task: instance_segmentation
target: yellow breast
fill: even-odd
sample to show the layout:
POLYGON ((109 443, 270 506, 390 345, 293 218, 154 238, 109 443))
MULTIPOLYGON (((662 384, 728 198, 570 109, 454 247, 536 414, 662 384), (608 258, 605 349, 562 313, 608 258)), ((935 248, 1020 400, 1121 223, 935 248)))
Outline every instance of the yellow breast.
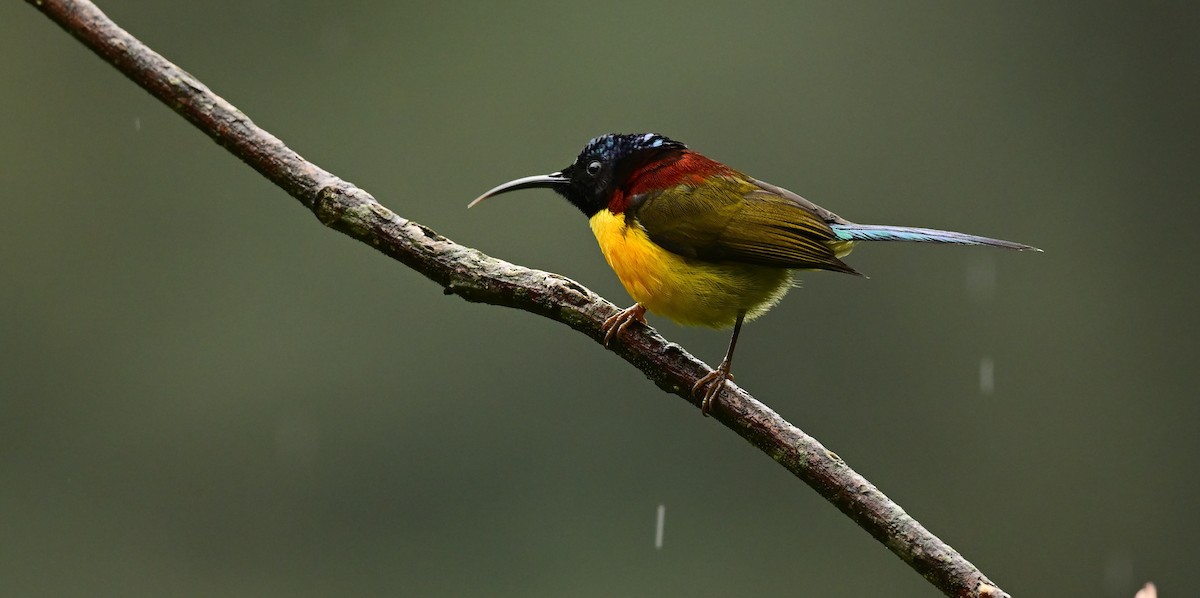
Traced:
POLYGON ((776 304, 791 286, 791 273, 788 269, 732 263, 713 263, 681 256, 665 250, 650 240, 644 229, 635 223, 627 224, 624 215, 602 210, 590 219, 590 224, 604 256, 632 298, 652 312, 686 325, 720 328, 733 326, 738 314, 744 312, 749 320, 764 313, 776 304))

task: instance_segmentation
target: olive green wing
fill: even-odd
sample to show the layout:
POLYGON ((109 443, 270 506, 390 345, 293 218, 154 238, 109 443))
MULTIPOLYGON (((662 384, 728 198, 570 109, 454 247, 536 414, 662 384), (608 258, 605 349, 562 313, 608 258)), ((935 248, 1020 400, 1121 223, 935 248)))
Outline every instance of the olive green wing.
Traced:
POLYGON ((743 176, 713 176, 698 185, 685 184, 636 196, 627 211, 655 243, 679 255, 712 261, 726 261, 798 269, 822 269, 859 274, 837 258, 830 244, 840 241, 830 228, 822 214, 812 208, 810 202, 798 202, 774 189, 743 176))

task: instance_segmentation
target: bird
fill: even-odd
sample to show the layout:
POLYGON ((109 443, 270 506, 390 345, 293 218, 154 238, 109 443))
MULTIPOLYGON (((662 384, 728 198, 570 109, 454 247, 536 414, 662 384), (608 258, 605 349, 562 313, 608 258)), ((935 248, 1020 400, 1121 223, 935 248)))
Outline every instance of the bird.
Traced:
POLYGON ((937 229, 854 223, 788 190, 754 178, 688 148, 685 144, 656 133, 609 134, 591 138, 569 166, 551 174, 522 177, 496 186, 469 203, 468 208, 497 195, 530 188, 551 188, 586 215, 603 256, 635 303, 605 320, 602 326, 605 347, 635 323, 647 326, 646 311, 685 325, 733 330, 726 353, 719 366, 693 383, 691 394, 707 417, 731 376, 733 357, 742 326, 773 308, 793 285, 793 271, 822 270, 864 276, 842 260, 861 241, 898 241, 987 246, 1024 251, 1042 251, 1036 247, 1004 240, 937 229))

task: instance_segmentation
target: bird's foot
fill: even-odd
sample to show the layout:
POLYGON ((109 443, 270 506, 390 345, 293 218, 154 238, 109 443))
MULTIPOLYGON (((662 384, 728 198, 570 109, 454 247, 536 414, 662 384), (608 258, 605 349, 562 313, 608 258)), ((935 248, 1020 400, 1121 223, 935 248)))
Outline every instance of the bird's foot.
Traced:
POLYGON ((731 363, 723 360, 719 367, 702 377, 693 385, 691 392, 693 397, 702 397, 700 406, 702 414, 706 417, 719 396, 725 385, 725 380, 733 380, 734 376, 730 372, 731 363))
POLYGON ((643 325, 648 325, 645 318, 646 308, 639 303, 635 303, 634 305, 606 319, 602 325, 602 329, 605 333, 603 343, 605 347, 608 347, 613 338, 620 334, 629 326, 635 322, 639 323, 643 325))

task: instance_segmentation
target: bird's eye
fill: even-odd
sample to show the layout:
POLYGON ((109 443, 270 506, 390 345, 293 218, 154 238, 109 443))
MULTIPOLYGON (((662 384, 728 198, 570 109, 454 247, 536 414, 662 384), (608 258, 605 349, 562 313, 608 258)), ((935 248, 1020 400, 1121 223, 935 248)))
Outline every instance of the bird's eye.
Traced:
POLYGON ((602 168, 602 165, 600 161, 592 161, 587 165, 586 170, 587 174, 594 177, 599 174, 602 168))

